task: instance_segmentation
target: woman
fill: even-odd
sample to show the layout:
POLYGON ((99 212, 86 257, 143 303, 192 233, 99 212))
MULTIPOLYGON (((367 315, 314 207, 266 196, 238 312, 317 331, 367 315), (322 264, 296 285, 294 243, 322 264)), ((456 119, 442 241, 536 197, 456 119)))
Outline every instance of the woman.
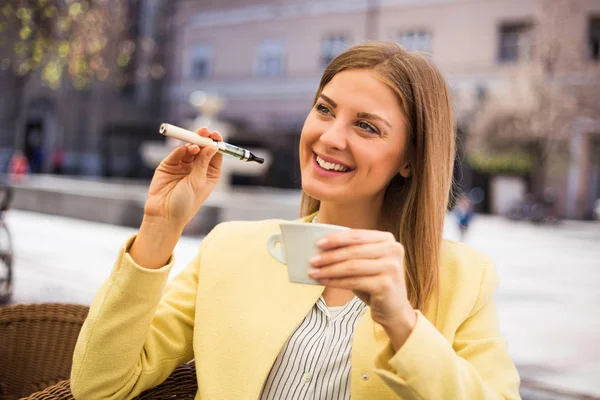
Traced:
MULTIPOLYGON (((328 235, 317 243, 324 251, 312 261, 310 273, 322 286, 289 283, 285 269, 268 255, 266 239, 279 229, 277 220, 221 223, 203 240, 198 255, 181 274, 172 280, 161 297, 173 260, 171 255, 184 227, 197 212, 219 179, 222 157, 212 149, 188 145, 177 148, 160 164, 150 185, 143 221, 137 235, 125 242, 112 273, 95 299, 75 350, 71 386, 77 399, 130 398, 163 381, 179 365, 195 357, 199 399, 309 398, 326 399, 483 399, 518 398, 519 378, 498 330, 493 294, 498 279, 488 259, 462 245, 441 240, 451 183, 454 154, 454 133, 448 90, 442 77, 426 57, 410 53, 391 43, 372 43, 351 48, 333 60, 325 72, 301 134, 300 155, 303 194, 302 221, 344 225, 353 229, 328 235)), ((220 134, 203 129, 197 133, 220 141, 220 134)))

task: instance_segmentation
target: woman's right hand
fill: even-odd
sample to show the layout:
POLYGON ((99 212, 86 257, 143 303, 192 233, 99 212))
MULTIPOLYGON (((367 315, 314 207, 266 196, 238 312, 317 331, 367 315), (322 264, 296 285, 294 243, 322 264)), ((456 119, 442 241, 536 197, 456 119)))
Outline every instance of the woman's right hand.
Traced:
MULTIPOLYGON (((148 195, 144 210, 144 219, 168 225, 182 230, 185 225, 192 219, 214 188, 220 177, 223 156, 213 146, 201 148, 194 144, 186 144, 175 149, 164 159, 156 169, 149 187, 148 195)), ((222 137, 218 132, 211 132, 206 128, 202 128, 197 131, 198 135, 221 141, 222 137)))

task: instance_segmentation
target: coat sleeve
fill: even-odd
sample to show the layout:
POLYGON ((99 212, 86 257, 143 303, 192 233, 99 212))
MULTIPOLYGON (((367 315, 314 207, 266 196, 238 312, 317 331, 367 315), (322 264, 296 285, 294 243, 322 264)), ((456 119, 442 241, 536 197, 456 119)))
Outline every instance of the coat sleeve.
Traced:
POLYGON ((108 279, 104 282, 91 305, 88 316, 82 328, 75 348, 71 373, 71 389, 76 399, 130 399, 142 392, 163 382, 176 367, 194 358, 192 344, 198 276, 203 249, 209 241, 210 234, 203 241, 198 254, 180 274, 167 283, 169 272, 173 265, 173 257, 169 258, 168 265, 156 270, 145 269, 136 264, 127 252, 136 237, 130 238, 121 249, 113 270, 108 279))
POLYGON ((452 345, 419 311, 416 326, 403 346, 394 354, 391 344, 387 345, 377 357, 376 371, 389 386, 404 399, 520 399, 519 390, 520 377, 510 357, 505 340, 500 337, 497 313, 493 298, 493 294, 498 284, 498 277, 493 266, 489 263, 484 269, 477 300, 469 316, 457 329, 452 345))

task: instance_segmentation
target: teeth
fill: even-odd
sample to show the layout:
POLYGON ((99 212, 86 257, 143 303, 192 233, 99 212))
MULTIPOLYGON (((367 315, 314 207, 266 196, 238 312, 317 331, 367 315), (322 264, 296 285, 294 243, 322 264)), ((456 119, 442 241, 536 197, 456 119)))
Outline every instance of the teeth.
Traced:
POLYGON ((326 170, 333 170, 341 172, 344 172, 348 170, 347 168, 339 164, 332 163, 324 161, 323 159, 318 156, 316 156, 317 163, 318 163, 320 167, 326 170))

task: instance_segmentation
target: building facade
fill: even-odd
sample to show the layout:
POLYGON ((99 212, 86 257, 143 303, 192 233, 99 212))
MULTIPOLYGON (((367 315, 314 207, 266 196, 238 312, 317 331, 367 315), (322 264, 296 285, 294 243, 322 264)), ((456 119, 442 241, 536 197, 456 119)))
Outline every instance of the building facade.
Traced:
POLYGON ((126 37, 113 37, 108 42, 109 52, 115 52, 126 43, 133 49, 129 53, 131 61, 123 70, 115 68, 107 80, 100 79, 92 86, 83 90, 76 88, 72 81, 64 78, 59 88, 51 89, 42 81, 39 71, 30 73, 22 87, 18 85, 19 78, 4 64, 0 65, 0 90, 3 94, 0 104, 0 163, 3 172, 8 169, 9 161, 15 150, 22 151, 29 160, 30 173, 60 173, 89 176, 150 177, 153 170, 145 166, 138 152, 139 144, 150 137, 161 137, 157 134, 159 125, 166 113, 162 99, 165 74, 165 61, 168 35, 159 27, 165 13, 170 13, 170 4, 157 0, 129 0, 124 3, 128 17, 129 25, 126 37), (118 84, 120 78, 126 83, 118 84))
MULTIPOLYGON (((234 137, 242 141, 250 137, 270 143, 297 136, 308 112, 322 72, 329 61, 347 47, 369 40, 386 40, 398 42, 408 49, 429 53, 448 81, 452 91, 459 130, 467 130, 468 120, 485 94, 506 87, 535 50, 534 29, 546 23, 544 8, 550 0, 267 0, 260 1, 224 0, 181 2, 176 12, 177 28, 174 32, 173 42, 176 49, 170 62, 169 117, 173 123, 185 124, 197 113, 189 101, 190 94, 198 90, 226 97, 227 104, 220 115, 237 127, 234 137)), ((571 158, 563 172, 553 175, 551 181, 555 187, 557 212, 561 217, 584 218, 590 214, 592 202, 600 196, 600 174, 598 165, 599 115, 588 114, 572 121, 571 158)), ((568 41, 571 53, 586 69, 574 70, 567 64, 565 78, 593 93, 599 90, 600 1, 576 0, 577 8, 571 17, 568 41)), ((462 185, 467 189, 474 184, 467 166, 462 175, 462 185)), ((288 168, 296 159, 286 157, 288 168)))

